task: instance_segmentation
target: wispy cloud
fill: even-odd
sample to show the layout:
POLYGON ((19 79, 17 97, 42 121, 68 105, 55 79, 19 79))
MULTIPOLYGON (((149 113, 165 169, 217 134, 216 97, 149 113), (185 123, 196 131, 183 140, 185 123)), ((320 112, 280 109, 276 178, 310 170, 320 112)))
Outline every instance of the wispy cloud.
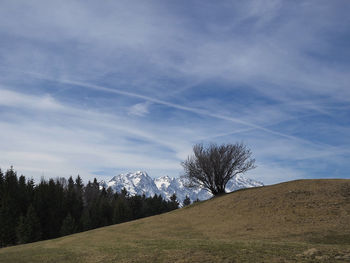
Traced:
POLYGON ((14 106, 26 108, 30 108, 42 110, 58 110, 62 109, 61 105, 54 100, 50 95, 47 95, 39 97, 28 95, 22 94, 15 92, 12 91, 8 89, 3 89, 0 85, 0 106, 6 106, 10 107, 14 106))
POLYGON ((349 106, 350 90, 348 86, 350 79, 349 34, 346 25, 350 23, 348 2, 311 1, 303 2, 270 1, 220 2, 203 1, 197 2, 174 2, 152 1, 144 2, 124 1, 99 3, 75 1, 62 1, 55 3, 40 0, 29 3, 22 1, 2 1, 0 15, 0 142, 2 150, 0 167, 7 167, 13 163, 21 172, 36 176, 53 173, 63 176, 74 173, 85 174, 86 178, 93 176, 93 171, 121 171, 146 168, 153 175, 178 175, 181 171, 180 161, 190 153, 193 143, 206 141, 223 142, 244 141, 251 147, 259 162, 259 167, 251 175, 271 183, 294 178, 331 176, 346 177, 349 166, 344 160, 349 157, 349 106))
POLYGON ((129 108, 129 114, 139 116, 144 116, 149 113, 149 109, 150 103, 148 102, 144 102, 146 103, 138 103, 129 108))
MULTIPOLYGON (((270 129, 253 123, 251 123, 244 118, 240 118, 222 115, 221 113, 210 112, 205 109, 202 109, 193 107, 185 106, 178 104, 135 93, 121 90, 113 88, 109 88, 97 85, 64 79, 57 80, 48 78, 36 73, 31 73, 44 79, 59 82, 65 84, 73 85, 81 87, 100 91, 110 93, 141 99, 146 101, 163 105, 169 107, 205 116, 223 120, 232 122, 240 124, 256 129, 269 133, 295 140, 299 140, 308 143, 310 143, 306 141, 294 136, 289 135, 276 131, 270 129)), ((140 103, 133 106, 129 112, 130 113, 134 113, 134 115, 144 115, 147 111, 146 104, 140 103)))

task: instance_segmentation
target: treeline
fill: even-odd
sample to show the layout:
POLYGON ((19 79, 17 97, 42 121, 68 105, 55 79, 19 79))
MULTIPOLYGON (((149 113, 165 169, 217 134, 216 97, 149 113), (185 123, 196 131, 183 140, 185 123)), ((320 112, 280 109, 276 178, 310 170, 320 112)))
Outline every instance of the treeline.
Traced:
POLYGON ((78 175, 74 181, 71 176, 68 180, 62 178, 46 180, 42 179, 39 184, 35 184, 33 179, 27 179, 22 175, 18 177, 12 167, 4 173, 0 170, 0 247, 54 238, 99 227, 115 224, 170 211, 178 208, 179 204, 176 200, 176 195, 172 196, 171 201, 167 201, 157 194, 153 197, 137 196, 129 196, 124 188, 121 193, 115 193, 110 189, 100 188, 96 178, 85 186, 78 175))

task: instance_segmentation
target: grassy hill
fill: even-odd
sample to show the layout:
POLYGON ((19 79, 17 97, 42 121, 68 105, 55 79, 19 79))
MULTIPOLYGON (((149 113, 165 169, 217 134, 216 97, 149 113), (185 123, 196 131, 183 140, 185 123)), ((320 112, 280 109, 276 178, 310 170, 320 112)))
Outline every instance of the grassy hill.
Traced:
POLYGON ((350 180, 299 180, 275 185, 238 191, 165 214, 77 234, 56 239, 0 249, 0 262, 350 262, 350 180))

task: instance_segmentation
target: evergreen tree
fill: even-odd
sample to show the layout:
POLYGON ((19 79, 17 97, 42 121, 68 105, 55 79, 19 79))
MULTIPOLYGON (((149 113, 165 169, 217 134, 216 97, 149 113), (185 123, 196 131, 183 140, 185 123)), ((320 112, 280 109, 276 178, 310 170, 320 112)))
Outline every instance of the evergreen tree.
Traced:
POLYGON ((93 198, 93 189, 92 184, 89 180, 88 183, 86 186, 84 190, 83 199, 85 207, 87 207, 91 202, 93 198))
POLYGON ((18 225, 16 230, 18 242, 19 244, 23 244, 29 242, 28 239, 29 239, 28 236, 27 231, 26 218, 24 216, 20 216, 18 225))
POLYGON ((118 197, 116 201, 114 202, 113 213, 113 223, 117 224, 118 223, 127 222, 125 221, 131 220, 131 210, 126 201, 124 197, 120 196, 122 197, 118 197))
POLYGON ((29 242, 34 242, 40 240, 41 236, 41 225, 39 219, 33 206, 31 205, 30 205, 27 212, 26 218, 26 222, 28 226, 29 240, 29 242))
POLYGON ((25 177, 22 174, 19 178, 18 183, 18 193, 16 199, 17 197, 19 208, 20 214, 24 215, 27 213, 27 209, 29 205, 28 201, 27 190, 27 186, 25 177))
POLYGON ((183 205, 184 207, 190 205, 191 203, 191 202, 190 198, 186 195, 186 197, 183 202, 183 205))
POLYGON ((176 194, 174 193, 170 198, 170 205, 169 203, 170 207, 169 206, 170 210, 174 210, 178 208, 179 207, 179 203, 178 203, 176 194))
POLYGON ((98 183, 96 178, 95 177, 93 183, 90 182, 90 180, 85 188, 84 195, 84 201, 86 206, 88 206, 92 204, 97 198, 98 200, 100 190, 99 189, 99 183, 98 183))
POLYGON ((95 199, 94 199, 92 203, 91 203, 87 209, 89 210, 90 223, 90 227, 93 229, 98 227, 102 225, 101 223, 102 221, 101 212, 98 198, 97 198, 95 199))
POLYGON ((121 195, 123 195, 125 197, 129 197, 129 195, 126 188, 124 186, 123 189, 121 191, 121 195))
POLYGON ((78 189, 82 189, 83 187, 84 186, 81 178, 80 175, 78 175, 75 181, 75 185, 76 185, 78 189))
POLYGON ((4 176, 0 167, 0 204, 1 206, 1 202, 3 193, 4 177, 4 176))
POLYGON ((103 187, 100 193, 100 196, 98 200, 99 204, 100 224, 100 226, 104 226, 112 224, 113 220, 113 211, 111 205, 111 200, 109 195, 105 188, 103 187))
POLYGON ((94 189, 97 191, 99 190, 99 184, 96 178, 94 178, 93 184, 92 184, 94 189))
POLYGON ((83 199, 83 192, 84 186, 82 182, 82 180, 79 175, 78 175, 75 181, 75 199, 74 208, 72 214, 72 215, 74 219, 77 223, 77 230, 78 232, 82 230, 82 224, 80 224, 82 215, 83 213, 84 206, 83 199))
POLYGON ((2 200, 2 202, 0 206, 0 223, 1 221, 0 228, 0 247, 17 244, 16 243, 17 240, 15 228, 16 226, 16 217, 10 207, 14 207, 9 203, 11 202, 6 202, 6 200, 2 200))
POLYGON ((72 214, 68 214, 64 220, 63 221, 60 232, 61 234, 61 236, 69 235, 75 233, 76 231, 76 224, 74 218, 70 215, 72 214))
POLYGON ((40 184, 36 187, 34 205, 39 216, 42 227, 42 231, 43 239, 55 238, 60 236, 60 229, 64 218, 66 214, 64 207, 65 199, 64 191, 64 187, 62 183, 62 180, 58 179, 56 180, 50 179, 48 183, 43 179, 40 184))
POLYGON ((33 203, 34 195, 34 191, 35 187, 34 180, 32 179, 28 180, 27 179, 26 190, 26 195, 28 200, 27 201, 28 204, 32 204, 33 203))
POLYGON ((132 216, 131 215, 131 219, 137 219, 145 216, 144 215, 144 214, 142 198, 141 196, 136 195, 131 197, 130 197, 128 201, 132 216))
POLYGON ((178 204, 175 193, 169 201, 165 201, 159 194, 148 198, 144 195, 130 196, 125 188, 119 193, 113 193, 112 189, 101 189, 96 178, 84 186, 79 175, 74 182, 72 176, 67 180, 63 178, 43 180, 35 186, 33 179, 27 181, 23 175, 18 178, 12 166, 4 175, 0 168, 0 247, 22 243, 32 242, 43 239, 47 239, 104 226, 162 213, 178 208, 178 204))
POLYGON ((80 220, 80 224, 82 228, 83 232, 84 231, 92 229, 92 225, 90 217, 90 213, 88 209, 86 207, 83 212, 80 220))
POLYGON ((0 242, 1 246, 13 245, 17 243, 16 228, 21 212, 20 211, 20 203, 18 198, 19 194, 18 185, 18 180, 17 175, 14 171, 12 165, 11 168, 5 172, 5 176, 3 180, 3 186, 2 197, 0 205, 0 242))
POLYGON ((28 209, 27 213, 25 217, 21 216, 19 220, 19 223, 16 230, 17 234, 18 242, 22 244, 23 243, 34 242, 40 240, 41 236, 41 228, 39 219, 34 208, 31 204, 28 209))
MULTIPOLYGON (((72 177, 69 177, 68 182, 68 184, 64 192, 65 192, 64 203, 64 208, 65 214, 70 214, 73 218, 75 222, 80 222, 80 219, 82 215, 83 209, 82 189, 81 180, 79 176, 76 180, 76 183, 74 182, 72 177)), ((79 224, 77 227, 77 231, 81 231, 79 230, 83 227, 79 224)))

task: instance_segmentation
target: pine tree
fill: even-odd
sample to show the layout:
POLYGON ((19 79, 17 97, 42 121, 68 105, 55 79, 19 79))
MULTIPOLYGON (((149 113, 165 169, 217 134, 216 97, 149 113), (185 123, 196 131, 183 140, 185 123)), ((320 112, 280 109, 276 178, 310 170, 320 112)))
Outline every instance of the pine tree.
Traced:
POLYGON ((17 240, 15 228, 16 226, 16 218, 13 214, 13 212, 10 207, 12 207, 9 202, 2 200, 2 202, 0 206, 0 223, 1 221, 0 228, 0 247, 17 244, 16 243, 17 240))
POLYGON ((129 201, 128 203, 131 210, 132 218, 133 219, 138 219, 144 217, 144 204, 142 200, 142 197, 138 195, 136 195, 131 197, 127 200, 129 201))
POLYGON ((174 193, 170 201, 166 201, 159 194, 148 198, 144 195, 130 196, 125 188, 119 193, 113 193, 112 189, 100 188, 96 178, 85 187, 79 175, 74 182, 72 176, 68 180, 64 178, 41 180, 40 184, 35 185, 33 179, 27 181, 23 175, 18 178, 12 166, 4 175, 0 168, 0 247, 22 243, 33 242, 42 239, 53 238, 114 223, 119 223, 172 210, 178 208, 179 204, 174 193))
POLYGON ((25 217, 21 216, 19 220, 19 223, 16 230, 17 234, 18 242, 24 244, 22 243, 34 242, 40 240, 41 236, 41 228, 39 219, 35 211, 34 206, 30 205, 27 211, 27 213, 25 217))
POLYGON ((24 216, 20 216, 19 222, 16 230, 17 234, 18 243, 21 244, 27 243, 29 238, 28 237, 26 221, 26 218, 24 216))
POLYGON ((36 187, 35 192, 34 205, 35 207, 41 222, 43 239, 55 238, 60 236, 60 229, 66 213, 64 206, 65 197, 64 192, 64 187, 62 183, 62 180, 58 179, 56 180, 50 179, 49 182, 43 181, 36 187))
POLYGON ((34 242, 40 240, 41 236, 41 225, 39 219, 33 206, 31 205, 30 205, 27 212, 26 220, 30 230, 31 230, 30 233, 29 238, 30 236, 30 242, 34 242))
POLYGON ((12 166, 6 171, 5 176, 3 180, 3 188, 0 206, 0 242, 1 246, 13 245, 17 243, 16 228, 19 217, 21 213, 20 208, 18 184, 18 180, 17 175, 12 166))
POLYGON ((0 205, 1 203, 1 202, 3 194, 4 177, 4 176, 2 172, 1 167, 0 170, 0 205))
POLYGON ((92 225, 90 217, 89 209, 85 208, 83 212, 80 220, 80 224, 82 228, 83 231, 86 231, 92 229, 92 225))
POLYGON ((164 210, 164 205, 162 196, 156 194, 152 197, 145 198, 145 216, 150 216, 162 213, 164 210))
POLYGON ((113 223, 115 224, 125 222, 129 220, 131 220, 131 212, 130 208, 127 203, 124 197, 123 196, 119 196, 114 203, 113 210, 113 223))
POLYGON ((183 202, 183 205, 184 207, 190 205, 191 203, 191 202, 190 198, 186 195, 186 197, 183 202))
POLYGON ((179 203, 178 203, 176 194, 174 193, 170 198, 170 210, 174 210, 178 208, 179 207, 179 203))
POLYGON ((18 183, 18 191, 17 198, 20 211, 20 214, 26 214, 29 203, 28 204, 27 188, 26 180, 24 176, 22 174, 19 178, 18 183))
POLYGON ((67 186, 64 190, 64 214, 68 214, 68 213, 73 217, 74 221, 79 223, 76 227, 77 227, 76 231, 80 231, 82 227, 80 223, 81 216, 82 216, 83 208, 83 202, 82 195, 83 197, 82 188, 82 184, 81 179, 78 175, 75 182, 74 182, 72 177, 69 177, 67 186))
POLYGON ((108 193, 104 187, 103 187, 101 191, 100 192, 100 196, 98 200, 99 206, 98 208, 100 216, 100 226, 104 226, 112 224, 113 220, 113 210, 112 210, 110 197, 108 193))
POLYGON ((127 190, 124 186, 123 189, 121 191, 121 195, 125 197, 129 197, 129 195, 127 190))
POLYGON ((60 233, 61 233, 62 236, 68 235, 72 234, 76 232, 76 224, 74 218, 70 215, 72 214, 68 214, 64 220, 63 221, 60 233))
POLYGON ((99 184, 96 178, 94 178, 93 184, 93 188, 98 191, 99 189, 99 184))
POLYGON ((84 186, 81 178, 80 175, 78 175, 75 181, 76 186, 80 189, 84 188, 82 187, 84 186))
POLYGON ((83 198, 83 193, 84 185, 83 185, 81 177, 78 175, 75 181, 75 202, 73 211, 72 215, 74 219, 77 224, 77 232, 83 231, 82 230, 83 227, 81 223, 81 219, 83 212, 84 207, 83 198))

